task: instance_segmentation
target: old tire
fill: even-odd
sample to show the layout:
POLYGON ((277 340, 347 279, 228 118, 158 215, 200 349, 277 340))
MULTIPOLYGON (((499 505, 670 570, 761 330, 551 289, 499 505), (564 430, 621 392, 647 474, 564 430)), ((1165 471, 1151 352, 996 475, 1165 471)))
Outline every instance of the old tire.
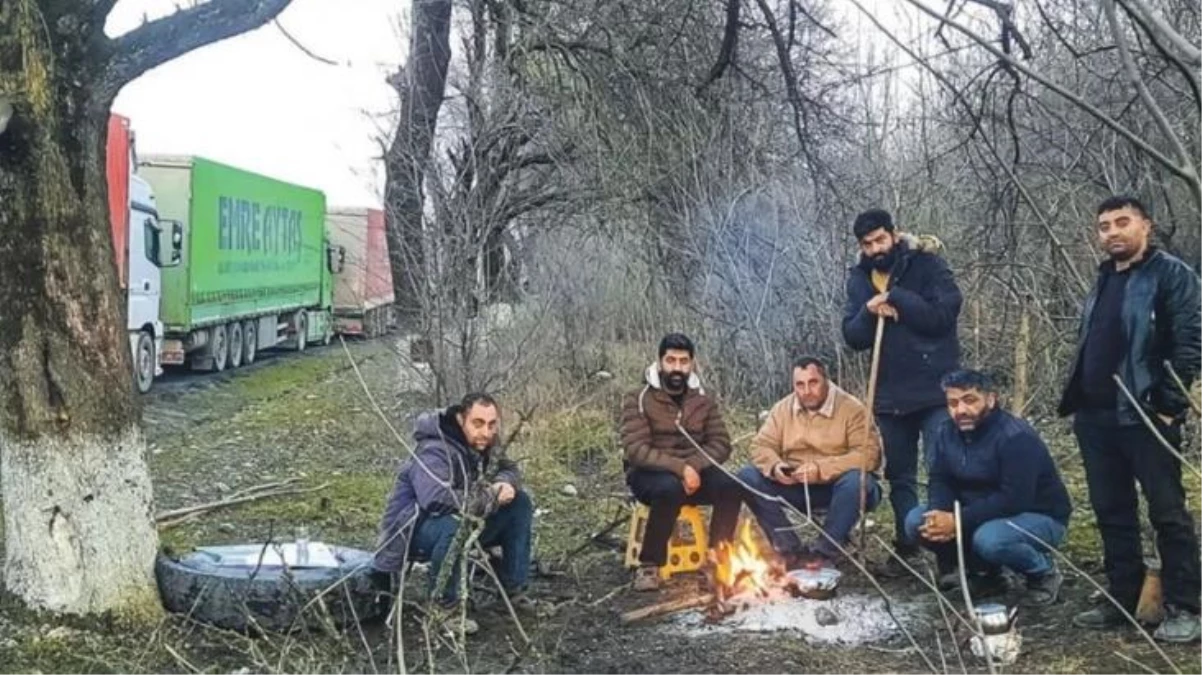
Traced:
POLYGON ((229 345, 228 334, 226 325, 216 325, 211 330, 211 338, 210 353, 212 358, 211 367, 212 371, 219 372, 224 371, 228 363, 229 351, 229 345))
POLYGON ((229 355, 228 364, 231 369, 235 369, 241 366, 243 362, 244 348, 244 342, 242 324, 238 322, 233 322, 228 325, 227 329, 228 333, 229 350, 229 355))
POLYGON ((142 330, 139 334, 136 350, 134 356, 134 369, 135 381, 138 392, 144 394, 151 389, 155 373, 155 364, 156 358, 154 340, 148 332, 142 330))
POLYGON ((357 617, 361 623, 378 617, 389 609, 388 597, 373 583, 370 551, 331 546, 341 567, 292 569, 287 572, 278 567, 264 567, 256 571, 253 566, 220 566, 215 563, 216 558, 204 551, 195 551, 175 559, 162 553, 156 558, 155 570, 158 587, 166 610, 218 627, 240 631, 257 628, 278 631, 317 625, 321 620, 321 604, 328 609, 330 618, 339 626, 352 625, 357 617), (313 603, 301 616, 301 610, 322 591, 326 591, 344 577, 343 586, 337 586, 322 595, 322 603, 313 603))
POLYGON ((243 361, 244 365, 250 365, 255 362, 257 354, 257 334, 256 321, 252 320, 244 322, 242 331, 244 340, 243 353, 243 361))

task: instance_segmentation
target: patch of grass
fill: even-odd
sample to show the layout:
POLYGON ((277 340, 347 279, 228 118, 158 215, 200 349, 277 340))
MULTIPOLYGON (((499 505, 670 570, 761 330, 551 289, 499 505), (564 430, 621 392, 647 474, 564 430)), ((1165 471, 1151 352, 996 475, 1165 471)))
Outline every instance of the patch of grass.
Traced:
POLYGON ((621 480, 621 456, 616 441, 613 416, 601 410, 592 409, 555 414, 533 424, 521 448, 510 451, 516 459, 520 455, 527 484, 542 514, 536 528, 536 555, 542 558, 562 561, 565 555, 584 544, 588 536, 614 517, 623 499, 618 497, 624 490, 621 480), (565 485, 572 485, 578 491, 575 496, 564 494, 565 485))
POLYGON ((328 484, 323 490, 296 495, 286 495, 235 506, 209 514, 200 519, 168 529, 161 534, 161 542, 178 552, 199 546, 265 540, 270 537, 278 541, 291 541, 295 536, 296 528, 303 525, 308 529, 311 538, 371 549, 384 504, 395 477, 390 475, 368 474, 328 474, 309 478, 301 487, 312 487, 328 484))

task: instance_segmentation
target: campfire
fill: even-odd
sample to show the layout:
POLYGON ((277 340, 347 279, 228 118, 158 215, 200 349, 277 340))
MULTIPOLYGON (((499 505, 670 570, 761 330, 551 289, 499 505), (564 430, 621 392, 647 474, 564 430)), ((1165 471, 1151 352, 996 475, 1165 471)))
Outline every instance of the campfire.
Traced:
POLYGON ((628 623, 704 607, 705 622, 713 624, 736 612, 790 598, 831 599, 840 574, 835 569, 808 569, 787 571, 783 562, 767 544, 761 545, 756 537, 752 521, 744 521, 732 541, 721 543, 709 551, 703 569, 707 592, 671 599, 624 613, 621 621, 628 623))
POLYGON ((750 521, 744 521, 733 541, 721 543, 709 552, 705 569, 712 596, 706 608, 707 619, 716 621, 754 602, 768 600, 785 591, 791 584, 783 565, 775 555, 764 555, 755 539, 750 521))

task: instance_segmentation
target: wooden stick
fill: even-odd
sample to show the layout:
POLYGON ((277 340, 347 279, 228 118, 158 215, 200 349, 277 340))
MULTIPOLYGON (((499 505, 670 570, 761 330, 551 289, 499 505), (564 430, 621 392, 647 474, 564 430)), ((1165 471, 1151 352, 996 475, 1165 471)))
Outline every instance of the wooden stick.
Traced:
POLYGON ((656 617, 672 614, 706 605, 713 600, 713 594, 707 594, 661 602, 638 609, 629 611, 621 615, 621 623, 625 624, 656 617))
MULTIPOLYGON (((874 407, 885 321, 884 316, 878 316, 876 326, 866 401, 870 423, 875 425, 874 407)), ((861 472, 859 482, 859 550, 858 554, 862 563, 866 552, 865 541, 866 510, 867 488, 868 458, 865 454, 862 460, 861 472)), ((882 441, 881 454, 884 450, 882 441)))
POLYGON ((309 493, 325 489, 330 485, 326 483, 315 487, 304 489, 297 489, 277 490, 259 493, 238 498, 234 498, 188 507, 156 516, 157 529, 163 530, 217 509, 276 496, 295 495, 309 493))
MULTIPOLYGON (((264 484, 248 488, 231 494, 226 500, 237 499, 252 494, 284 487, 299 481, 296 477, 285 481, 264 484)), ((162 512, 156 515, 156 520, 164 520, 191 513, 195 511, 207 508, 218 502, 213 502, 162 512)))
POLYGON ((1143 407, 1117 374, 1112 374, 1112 378, 1137 412, 1144 424, 1167 451, 1181 462, 1183 466, 1202 478, 1202 471, 1195 467, 1193 463, 1185 459, 1159 431, 1154 422, 1144 410, 1143 407))
POLYGON ((1187 400, 1190 407, 1196 415, 1202 416, 1202 410, 1180 378, 1173 367, 1171 361, 1166 359, 1163 364, 1171 378, 1187 400))
POLYGON ((974 620, 976 628, 976 635, 980 641, 983 653, 990 673, 995 675, 996 671, 990 647, 985 637, 985 633, 980 617, 976 612, 971 596, 968 583, 965 548, 962 525, 960 500, 954 500, 955 537, 958 560, 960 583, 966 608, 967 615, 974 620))

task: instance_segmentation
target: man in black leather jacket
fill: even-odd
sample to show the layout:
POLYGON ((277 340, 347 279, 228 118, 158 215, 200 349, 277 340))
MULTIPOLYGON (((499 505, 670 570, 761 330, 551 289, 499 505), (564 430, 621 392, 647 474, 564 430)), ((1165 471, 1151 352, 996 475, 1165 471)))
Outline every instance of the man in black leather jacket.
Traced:
MULTIPOLYGON (((1074 427, 1084 462, 1091 501, 1103 541, 1105 566, 1111 594, 1133 614, 1145 575, 1142 551, 1136 482, 1145 496, 1162 564, 1166 619, 1154 634, 1158 640, 1188 643, 1200 639, 1199 598, 1202 593, 1202 568, 1192 515, 1187 508, 1180 460, 1160 443, 1144 421, 1144 415, 1180 454, 1182 426, 1189 400, 1168 372, 1168 363, 1187 388, 1198 375, 1202 359, 1202 321, 1198 275, 1183 262, 1150 244, 1152 223, 1146 207, 1135 197, 1118 196, 1107 199, 1098 207, 1097 232, 1109 257, 1100 267, 1098 278, 1084 305, 1076 357, 1059 409, 1062 415, 1074 414, 1074 427)), ((1076 626, 1107 629, 1126 622, 1114 605, 1106 603, 1073 618, 1076 626)))

